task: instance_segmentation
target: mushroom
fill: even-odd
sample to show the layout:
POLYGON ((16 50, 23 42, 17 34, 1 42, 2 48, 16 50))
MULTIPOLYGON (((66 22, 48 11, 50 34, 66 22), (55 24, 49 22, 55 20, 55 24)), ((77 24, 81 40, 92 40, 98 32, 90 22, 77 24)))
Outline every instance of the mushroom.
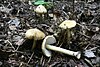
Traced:
POLYGON ((47 13, 47 9, 42 5, 41 5, 37 6, 37 8, 35 10, 36 13, 41 14, 47 13))
POLYGON ((44 14, 47 13, 47 9, 42 5, 41 5, 37 6, 37 8, 35 10, 36 13, 40 15, 40 21, 44 21, 44 14))
POLYGON ((36 13, 40 15, 40 21, 44 21, 44 14, 47 13, 47 9, 42 5, 41 5, 37 6, 37 8, 35 10, 36 13))
POLYGON ((36 41, 39 40, 43 39, 45 36, 45 34, 43 32, 36 28, 32 29, 30 29, 26 31, 25 36, 27 39, 34 39, 33 43, 32 50, 34 49, 36 45, 36 41))
POLYGON ((49 44, 53 44, 56 43, 56 40, 54 36, 53 35, 49 35, 48 37, 47 35, 43 41, 42 46, 42 50, 44 54, 48 57, 51 57, 51 53, 50 50, 51 50, 63 53, 69 55, 74 56, 78 59, 80 59, 81 55, 82 54, 78 51, 76 52, 65 49, 51 45, 49 44))
POLYGON ((70 42, 70 39, 71 33, 70 29, 76 26, 76 21, 72 20, 66 20, 62 22, 59 26, 59 27, 68 31, 66 31, 67 35, 67 43, 69 46, 70 42))

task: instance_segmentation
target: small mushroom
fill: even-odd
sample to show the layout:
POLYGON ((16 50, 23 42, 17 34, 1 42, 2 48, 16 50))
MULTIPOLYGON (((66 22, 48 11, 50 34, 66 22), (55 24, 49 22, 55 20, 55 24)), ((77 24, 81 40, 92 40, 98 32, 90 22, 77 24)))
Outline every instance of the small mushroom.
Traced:
POLYGON ((35 10, 36 13, 40 15, 40 21, 43 22, 44 20, 44 14, 47 13, 47 9, 42 5, 41 5, 37 6, 37 8, 35 10))
POLYGON ((32 50, 34 49, 36 45, 36 41, 39 40, 43 39, 45 36, 45 34, 43 32, 36 28, 32 29, 30 29, 26 31, 25 36, 27 39, 34 39, 33 43, 32 50))
POLYGON ((68 29, 66 28, 70 29, 76 26, 76 21, 72 20, 66 20, 62 22, 59 26, 59 27, 63 29, 68 29))
POLYGON ((37 8, 35 10, 36 13, 41 14, 47 13, 47 9, 42 5, 41 5, 37 6, 37 8))
POLYGON ((48 37, 47 35, 43 41, 42 46, 42 50, 44 54, 48 57, 51 57, 51 53, 50 50, 51 50, 63 53, 69 55, 74 56, 78 59, 80 59, 81 55, 81 53, 79 51, 77 52, 72 51, 68 50, 58 47, 51 45, 49 44, 53 44, 56 43, 56 40, 54 36, 53 35, 49 35, 48 37))
POLYGON ((62 22, 59 26, 59 27, 68 31, 66 31, 67 35, 67 43, 69 46, 70 42, 71 30, 70 29, 76 26, 76 21, 72 20, 66 20, 62 22))

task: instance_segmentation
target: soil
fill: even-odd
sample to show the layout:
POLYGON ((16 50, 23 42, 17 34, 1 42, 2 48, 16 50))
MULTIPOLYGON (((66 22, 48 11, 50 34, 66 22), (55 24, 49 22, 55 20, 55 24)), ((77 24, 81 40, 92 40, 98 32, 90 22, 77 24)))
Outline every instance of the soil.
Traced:
POLYGON ((41 16, 34 11, 34 9, 38 6, 33 4, 29 4, 30 1, 28 0, 0 0, 0 67, 100 67, 100 1, 98 0, 94 0, 96 1, 91 0, 87 1, 88 0, 78 0, 72 1, 62 0, 50 1, 52 4, 48 6, 47 5, 43 5, 47 8, 48 12, 42 16, 41 16), (82 58, 78 59, 76 57, 68 55, 58 52, 51 50, 50 51, 52 52, 52 56, 50 57, 46 57, 43 53, 41 47, 43 40, 44 39, 36 41, 36 46, 34 50, 32 50, 33 40, 32 40, 25 38, 25 32, 31 28, 36 28, 42 31, 47 35, 45 36, 52 35, 56 38, 56 43, 52 44, 52 45, 63 48, 64 49, 73 51, 78 52, 78 51, 81 53, 81 57, 82 58), (67 37, 66 30, 59 28, 59 25, 66 20, 74 20, 77 22, 76 26, 71 29, 71 35, 69 45, 68 45, 67 41, 68 41, 67 37))

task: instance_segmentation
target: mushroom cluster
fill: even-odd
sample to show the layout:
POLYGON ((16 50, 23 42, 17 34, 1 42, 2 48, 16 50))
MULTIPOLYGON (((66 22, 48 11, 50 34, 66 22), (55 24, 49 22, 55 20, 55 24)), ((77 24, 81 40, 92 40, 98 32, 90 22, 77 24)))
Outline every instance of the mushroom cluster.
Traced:
MULTIPOLYGON (((65 49, 51 45, 52 44, 56 43, 56 37, 55 39, 54 35, 50 35, 46 36, 43 32, 36 28, 32 29, 30 29, 26 31, 25 36, 27 39, 33 39, 34 41, 33 42, 32 51, 34 49, 36 45, 36 41, 39 40, 43 39, 42 46, 41 47, 42 51, 45 56, 50 57, 52 56, 52 54, 50 50, 56 51, 59 52, 72 56, 77 57, 75 58, 80 59, 81 55, 80 51, 78 51, 76 52, 65 49)), ((71 30, 69 29, 76 26, 76 22, 72 20, 67 20, 65 21, 58 26, 61 27, 61 28, 71 30)), ((69 34, 70 36, 69 32, 71 31, 67 31, 68 33, 69 38, 70 37, 69 34)))

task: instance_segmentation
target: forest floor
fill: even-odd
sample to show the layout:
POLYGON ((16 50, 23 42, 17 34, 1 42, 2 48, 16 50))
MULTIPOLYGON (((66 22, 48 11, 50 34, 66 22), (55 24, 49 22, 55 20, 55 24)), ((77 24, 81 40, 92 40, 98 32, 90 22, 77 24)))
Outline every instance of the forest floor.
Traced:
POLYGON ((34 9, 38 6, 33 5, 35 4, 30 4, 28 0, 27 2, 16 0, 0 0, 0 67, 100 67, 100 1, 93 2, 77 1, 73 2, 75 3, 68 1, 56 1, 52 2, 52 4, 48 9, 48 13, 47 13, 43 16, 42 17, 36 13, 35 13, 34 9), (42 31, 47 35, 45 36, 57 34, 57 36, 55 36, 56 40, 56 43, 52 45, 63 48, 67 50, 75 51, 75 52, 79 51, 81 53, 81 57, 82 58, 78 59, 76 57, 64 54, 59 52, 54 51, 50 51, 52 52, 52 56, 49 58, 44 55, 42 51, 41 47, 43 40, 38 40, 36 43, 37 46, 35 47, 34 51, 31 50, 33 42, 33 40, 27 39, 25 37, 25 32, 31 28, 36 28, 42 31), (65 42, 67 41, 65 37, 66 30, 59 28, 60 23, 61 23, 66 20, 75 20, 77 24, 76 25, 75 27, 71 29, 70 46, 65 42))

